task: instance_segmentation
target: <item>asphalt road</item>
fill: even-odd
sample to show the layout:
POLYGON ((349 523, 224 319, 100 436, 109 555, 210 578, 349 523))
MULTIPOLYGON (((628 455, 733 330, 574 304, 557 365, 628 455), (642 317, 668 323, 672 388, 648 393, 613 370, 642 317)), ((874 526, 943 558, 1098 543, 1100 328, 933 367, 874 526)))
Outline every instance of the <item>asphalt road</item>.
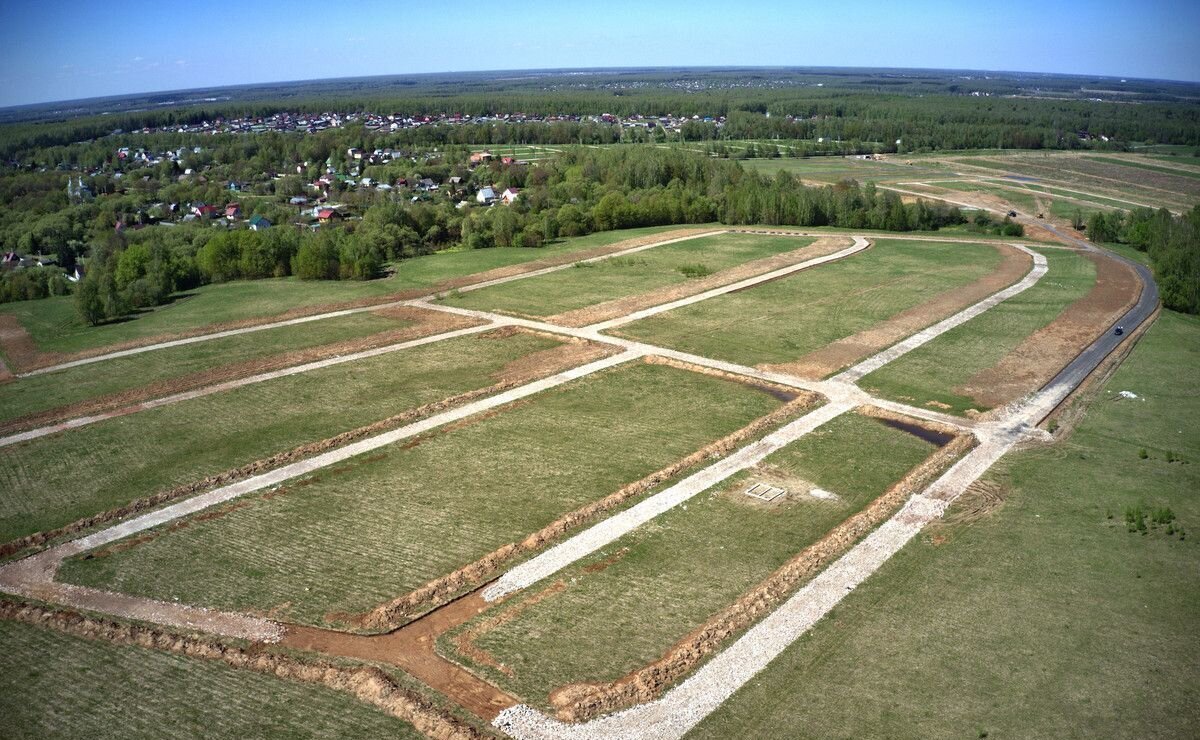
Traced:
POLYGON ((1038 224, 1062 238, 1090 251, 1102 251, 1108 257, 1122 261, 1134 269, 1142 283, 1141 293, 1136 304, 1124 314, 1048 383, 1046 389, 1065 384, 1072 388, 1082 383, 1111 352, 1124 341, 1129 339, 1134 330, 1150 317, 1159 305, 1159 292, 1151 270, 1146 266, 1110 252, 1098 249, 1090 243, 1062 233, 1052 226, 1044 223, 1038 224), (1118 325, 1124 328, 1123 336, 1118 336, 1113 332, 1118 325))

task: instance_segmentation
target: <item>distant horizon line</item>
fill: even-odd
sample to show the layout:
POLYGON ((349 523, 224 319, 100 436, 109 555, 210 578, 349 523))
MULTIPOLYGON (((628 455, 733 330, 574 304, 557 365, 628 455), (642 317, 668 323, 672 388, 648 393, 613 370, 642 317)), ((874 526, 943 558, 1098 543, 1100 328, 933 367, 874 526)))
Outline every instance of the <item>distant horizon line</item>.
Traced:
POLYGON ((643 71, 698 70, 722 71, 747 70, 780 70, 801 71, 812 70, 947 72, 961 72, 1002 75, 1028 75, 1063 78, 1095 78, 1107 80, 1172 83, 1190 85, 1200 85, 1200 79, 1193 80, 1090 73, 984 69, 956 67, 903 67, 824 65, 773 65, 747 64, 743 65, 645 65, 623 66, 511 68, 386 73, 237 83, 119 93, 80 98, 40 101, 0 106, 0 111, 5 111, 112 101, 144 96, 240 89, 309 83, 325 83, 347 80, 429 77, 443 75, 473 75, 490 74, 643 71))

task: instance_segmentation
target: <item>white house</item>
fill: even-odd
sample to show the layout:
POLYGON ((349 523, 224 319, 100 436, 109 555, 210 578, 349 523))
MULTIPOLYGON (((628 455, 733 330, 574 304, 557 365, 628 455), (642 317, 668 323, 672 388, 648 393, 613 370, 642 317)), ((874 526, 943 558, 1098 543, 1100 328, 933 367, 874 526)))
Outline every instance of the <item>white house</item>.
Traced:
POLYGON ((490 187, 484 187, 477 192, 476 197, 477 202, 484 204, 489 204, 496 200, 496 195, 494 190, 490 187))
POLYGON ((519 198, 519 189, 510 187, 503 191, 501 198, 506 204, 510 205, 519 198))

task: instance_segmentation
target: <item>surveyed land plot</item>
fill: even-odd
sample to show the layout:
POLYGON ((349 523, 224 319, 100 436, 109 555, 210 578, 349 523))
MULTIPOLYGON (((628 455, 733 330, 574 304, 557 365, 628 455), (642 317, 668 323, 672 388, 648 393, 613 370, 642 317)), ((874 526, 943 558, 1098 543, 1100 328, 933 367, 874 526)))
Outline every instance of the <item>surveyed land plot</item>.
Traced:
POLYGON ((1007 455, 977 492, 970 488, 925 535, 914 539, 836 608, 836 618, 820 622, 689 734, 690 738, 763 737, 794 727, 810 737, 950 737, 988 733, 989 737, 1181 737, 1194 735, 1195 666, 1200 663, 1193 522, 1200 520, 1200 377, 1193 371, 1200 361, 1200 318, 1164 311, 1090 405, 1069 438, 1007 455), (1122 513, 1129 507, 1142 507, 1148 532, 1132 531, 1122 513), (1172 511, 1174 521, 1156 525, 1150 517, 1153 509, 1172 511), (1137 399, 1120 397, 1122 389, 1137 393, 1137 399))
POLYGON ((664 365, 634 363, 573 381, 561 387, 352 460, 208 515, 195 517, 130 546, 118 545, 65 565, 61 578, 129 593, 241 611, 268 612, 280 618, 318 624, 346 621, 476 560, 711 443, 779 407, 782 401, 760 388, 664 365))
POLYGON ((175 486, 185 484, 388 418, 426 404, 503 382, 513 366, 520 377, 538 369, 521 365, 528 357, 566 346, 566 358, 546 357, 548 366, 574 361, 571 346, 549 337, 520 333, 491 333, 464 337, 272 380, 97 423, 90 426, 13 445, 0 458, 0 542, 66 524, 175 486))
POLYGON ((22 416, 76 403, 238 363, 260 360, 280 353, 315 348, 321 345, 358 339, 411 326, 412 320, 371 313, 360 313, 308 324, 280 327, 250 334, 226 337, 212 341, 169 348, 160 351, 115 358, 98 363, 16 380, 0 385, 0 422, 22 416))
MULTIPOLYGON (((1031 335, 1050 324, 1072 304, 1088 295, 1096 283, 1096 265, 1080 253, 1045 250, 1049 271, 1037 285, 939 337, 890 364, 862 378, 859 383, 864 389, 887 398, 917 405, 931 406, 959 413, 972 409, 983 411, 993 407, 965 392, 964 386, 974 377, 999 363, 1031 335)), ((1074 357, 1074 353, 1052 360, 1064 365, 1074 357)), ((1086 327, 1093 339, 1104 327, 1086 327)))
POLYGON ((589 681, 613 681, 660 658, 664 652, 849 516, 862 509, 932 453, 938 446, 876 420, 852 413, 841 416, 772 455, 763 462, 630 533, 599 552, 572 565, 553 580, 485 612, 456 635, 443 640, 442 652, 463 660, 527 702, 545 707, 549 692, 566 684, 589 681), (744 495, 745 488, 755 481, 786 488, 787 495, 767 504, 744 495))
POLYGON ((277 737, 383 736, 414 740, 423 736, 410 725, 340 692, 154 650, 81 638, 15 622, 0 622, 0 669, 5 677, 0 695, 0 713, 4 718, 4 734, 9 737, 50 737, 95 736, 150 739, 208 737, 220 738, 277 737))
POLYGON ((692 276, 701 277, 750 261, 799 249, 812 243, 813 239, 800 237, 775 237, 746 234, 721 234, 664 245, 630 255, 577 264, 574 268, 522 281, 487 288, 447 299, 449 305, 529 316, 544 317, 685 282, 692 276))
POLYGON ((785 364, 836 341, 862 331, 943 292, 975 281, 997 269, 1002 255, 992 246, 878 239, 872 248, 852 257, 774 281, 684 307, 623 326, 612 333, 630 339, 741 364, 785 364))
MULTIPOLYGON (((136 316, 130 320, 91 328, 80 320, 70 296, 6 304, 0 307, 0 314, 12 314, 29 334, 37 349, 47 353, 71 353, 201 330, 210 326, 275 316, 286 312, 367 299, 380 299, 393 294, 434 289, 441 284, 491 270, 515 268, 536 260, 553 260, 625 240, 651 235, 679 227, 655 227, 639 229, 601 232, 582 237, 563 239, 539 249, 511 248, 447 251, 396 262, 393 276, 369 281, 308 281, 290 278, 230 282, 204 286, 179 297, 174 303, 136 316)), ((10 369, 20 369, 20 363, 10 363, 10 369)))

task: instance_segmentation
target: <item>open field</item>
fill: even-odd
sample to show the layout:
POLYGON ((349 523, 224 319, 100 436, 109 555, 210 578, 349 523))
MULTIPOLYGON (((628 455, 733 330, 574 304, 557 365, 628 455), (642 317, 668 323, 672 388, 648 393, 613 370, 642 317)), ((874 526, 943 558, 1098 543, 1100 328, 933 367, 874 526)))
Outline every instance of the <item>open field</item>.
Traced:
POLYGON ((1166 311, 1107 384, 1070 438, 1007 457, 989 477, 988 495, 968 495, 950 511, 946 522, 914 541, 689 736, 717 738, 771 734, 786 726, 795 737, 1101 737, 1194 737, 1200 719, 1195 692, 1196 665, 1200 665, 1200 612, 1197 608, 1195 527, 1200 520, 1200 425, 1200 387, 1193 369, 1200 360, 1200 320, 1166 311), (1146 510, 1170 507, 1185 538, 1147 521, 1147 534, 1127 531, 1124 509, 1141 505, 1146 510), (1138 400, 1118 397, 1124 389, 1138 394, 1138 400), (1166 462, 1172 450, 1182 461, 1166 462))
MULTIPOLYGON (((986 313, 949 332, 891 364, 866 376, 860 381, 863 388, 886 397, 918 405, 933 405, 959 414, 969 409, 984 410, 989 407, 962 391, 970 379, 998 363, 1030 335, 1051 322, 1072 303, 1085 297, 1095 284, 1096 270, 1091 261, 1076 253, 1045 250, 1051 271, 1037 285, 986 313)), ((1071 358, 1063 356, 1061 365, 1071 358)))
POLYGON ((0 710, 6 738, 88 737, 109 738, 226 738, 269 737, 308 738, 386 736, 406 739, 423 737, 413 727, 343 693, 149 649, 75 637, 16 622, 0 621, 0 674, 0 710))
POLYGON ((0 460, 0 542, 43 529, 56 527, 163 489, 187 483, 398 414, 412 408, 499 382, 510 366, 531 354, 561 346, 557 340, 523 333, 501 338, 465 337, 282 378, 105 421, 73 431, 32 440, 8 448, 0 460))
POLYGON ((172 303, 141 314, 128 321, 90 327, 82 323, 69 296, 0 305, 0 313, 16 316, 41 351, 66 353, 157 336, 194 330, 210 325, 275 315, 292 309, 385 296, 407 290, 432 289, 441 282, 489 270, 523 264, 535 260, 550 259, 636 237, 660 232, 673 227, 653 227, 642 229, 602 232, 572 239, 564 239, 538 249, 500 248, 440 252, 397 263, 394 276, 368 281, 307 281, 291 278, 233 282, 203 286, 180 297, 172 303))
POLYGON ((102 557, 72 562, 63 573, 68 579, 132 593, 232 609, 264 612, 316 624, 331 618, 330 613, 359 614, 435 579, 657 470, 778 407, 780 401, 761 389, 661 365, 637 364, 604 372, 431 434, 391 447, 295 482, 278 491, 228 507, 219 515, 194 517, 187 525, 126 549, 118 545, 102 557), (693 410, 702 403, 706 413, 697 416, 693 410))
POLYGON ((499 285, 447 298, 449 305, 520 315, 542 317, 689 281, 688 270, 699 278, 747 262, 801 249, 812 243, 813 239, 728 233, 670 244, 623 257, 612 257, 589 263, 578 263, 575 268, 516 282, 499 285))
POLYGON ((1001 254, 991 246, 876 239, 873 248, 842 261, 624 325, 615 333, 631 339, 744 364, 789 363, 836 340, 852 335, 943 292, 976 280, 993 271, 1001 261, 1001 254))
POLYGON ((763 462, 566 569, 542 590, 504 603, 469 626, 475 646, 491 656, 503 669, 480 667, 486 674, 528 701, 545 705, 547 693, 558 686, 579 681, 611 681, 656 659, 672 645, 835 526, 875 498, 935 449, 933 444, 869 418, 848 413, 769 457, 763 462), (767 504, 750 499, 742 491, 757 481, 789 489, 787 496, 767 504), (836 495, 831 501, 807 493, 814 486, 836 495))
POLYGON ((1038 184, 1059 186, 1117 200, 1130 199, 1127 209, 1137 203, 1156 207, 1163 205, 1180 211, 1192 207, 1200 196, 1200 182, 1184 173, 1153 172, 1137 165, 1145 163, 1138 159, 1123 157, 1119 160, 1108 157, 1097 160, 1079 155, 1058 153, 1050 154, 1015 153, 983 157, 951 157, 946 160, 951 166, 962 165, 1015 174, 1038 184))
POLYGON ((951 172, 934 162, 914 161, 912 165, 904 155, 894 155, 886 161, 864 160, 851 157, 827 157, 760 159, 742 160, 743 166, 771 176, 782 170, 809 182, 821 184, 832 184, 844 179, 853 179, 863 183, 915 179, 931 177, 944 177, 951 172))
POLYGON ((22 378, 0 385, 0 421, 131 389, 223 366, 263 359, 280 353, 317 347, 324 344, 361 338, 410 326, 413 322, 406 319, 372 313, 360 313, 313 323, 280 327, 250 334, 227 337, 211 341, 168 348, 159 351, 115 358, 99 363, 67 369, 50 374, 22 378))

